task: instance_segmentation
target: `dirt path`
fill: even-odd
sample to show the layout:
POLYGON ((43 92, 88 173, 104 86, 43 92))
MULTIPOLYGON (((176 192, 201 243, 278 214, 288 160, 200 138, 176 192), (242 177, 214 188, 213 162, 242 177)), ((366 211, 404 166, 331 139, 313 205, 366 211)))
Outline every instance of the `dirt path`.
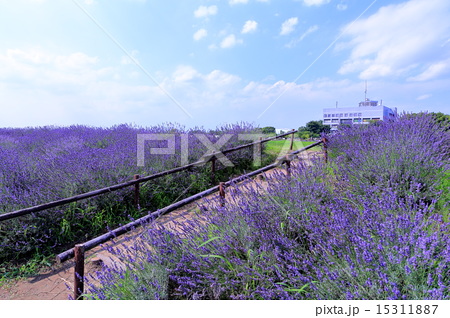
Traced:
MULTIPOLYGON (((37 275, 26 279, 12 280, 0 286, 0 300, 68 300, 73 294, 73 280, 74 282, 73 259, 60 264, 56 264, 37 275)), ((217 200, 219 194, 213 194, 160 217, 148 226, 161 225, 176 228, 176 224, 182 222, 195 216, 198 210, 198 205, 203 202, 217 200)), ((117 260, 104 247, 100 246, 86 252, 85 269, 85 275, 93 274, 101 269, 103 265, 110 265, 117 260)), ((135 239, 145 229, 139 228, 134 231, 123 235, 115 239, 115 247, 131 239, 135 239)), ((258 176, 252 180, 253 185, 263 186, 267 185, 266 178, 261 178, 258 176)), ((264 173, 268 177, 273 174, 286 169, 282 168, 277 168, 264 173)), ((304 162, 309 163, 310 154, 304 153, 301 157, 304 162)))
MULTIPOLYGON (((0 300, 68 300, 73 294, 74 270, 74 264, 73 260, 69 260, 61 264, 56 264, 37 275, 26 279, 12 280, 1 286, 0 287, 0 300)), ((85 275, 93 274, 97 271, 101 270, 104 265, 110 266, 114 263, 118 265, 119 261, 102 246, 99 246, 86 252, 85 257, 85 275)), ((198 204, 194 203, 162 216, 148 226, 162 225, 169 227, 193 217, 196 213, 198 204)), ((114 245, 111 241, 106 244, 116 247, 129 241, 137 238, 145 229, 145 227, 139 227, 135 231, 124 234, 114 239, 114 245)), ((211 199, 214 200, 217 194, 214 194, 201 200, 211 199)))
MULTIPOLYGON (((67 300, 73 295, 74 267, 74 263, 72 259, 61 264, 55 264, 50 268, 48 268, 37 275, 26 279, 12 280, 0 287, 0 300, 67 300)), ((99 246, 85 253, 85 275, 93 274, 97 271, 101 270, 103 265, 112 265, 113 262, 118 263, 118 260, 112 255, 103 246, 99 246)), ((193 216, 197 206, 192 206, 177 210, 161 217, 156 222, 165 226, 169 226, 171 222, 180 222, 193 216)), ((123 235, 115 239, 115 244, 112 246, 118 246, 123 243, 138 236, 145 229, 141 227, 132 232, 123 235)), ((108 245, 113 245, 109 241, 108 245)))

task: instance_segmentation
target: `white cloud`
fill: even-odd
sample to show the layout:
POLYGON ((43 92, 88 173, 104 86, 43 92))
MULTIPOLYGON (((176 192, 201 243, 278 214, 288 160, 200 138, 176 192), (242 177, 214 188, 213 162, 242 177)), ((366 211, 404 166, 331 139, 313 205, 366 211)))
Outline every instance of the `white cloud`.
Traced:
POLYGON ((411 0, 403 3, 381 7, 375 14, 344 27, 344 36, 351 38, 347 43, 339 43, 338 47, 351 49, 350 56, 339 69, 339 74, 359 73, 359 77, 363 79, 373 79, 378 77, 397 76, 406 76, 416 80, 430 79, 443 73, 446 69, 448 54, 442 47, 442 43, 447 39, 450 32, 450 21, 448 17, 450 13, 450 3, 446 0, 411 0), (415 72, 417 77, 412 76, 415 72))
POLYGON ((320 6, 326 4, 327 4, 332 0, 303 0, 303 3, 307 6, 320 6))
MULTIPOLYGON (((64 55, 59 55, 37 50, 12 50, 0 56, 0 92, 3 104, 15 106, 1 111, 0 126, 14 126, 27 125, 31 126, 52 124, 59 125, 81 124, 96 125, 111 125, 127 122, 134 122, 141 125, 148 125, 171 121, 182 121, 186 119, 183 113, 157 85, 141 84, 129 84, 114 79, 115 76, 123 75, 120 69, 120 63, 113 67, 101 68, 99 59, 80 52, 64 55)), ((202 73, 190 65, 180 65, 169 76, 158 75, 162 87, 185 108, 190 112, 199 111, 196 117, 199 124, 211 115, 215 120, 207 119, 208 124, 219 118, 227 122, 246 120, 254 121, 262 105, 266 106, 286 88, 293 91, 286 94, 287 98, 293 101, 298 98, 293 95, 300 92, 307 94, 306 86, 301 86, 291 83, 280 82, 272 84, 254 83, 253 90, 238 76, 218 70, 202 73), (246 114, 237 116, 229 109, 238 109, 245 109, 246 114)), ((228 36, 230 46, 241 42, 234 37, 228 36)))
POLYGON ((298 23, 298 18, 296 17, 292 17, 283 22, 282 26, 281 27, 280 35, 286 35, 294 31, 295 27, 298 23))
POLYGON ((137 57, 139 53, 139 51, 137 50, 132 50, 130 53, 131 57, 129 56, 123 56, 121 60, 121 64, 125 65, 134 64, 135 62, 135 61, 139 63, 137 57))
POLYGON ((243 43, 243 41, 239 39, 238 40, 234 34, 232 34, 225 37, 220 44, 220 47, 223 48, 230 48, 235 46, 235 45, 243 43))
POLYGON ((214 70, 207 75, 203 77, 206 80, 209 87, 213 87, 220 90, 223 87, 229 87, 241 82, 241 81, 240 77, 218 70, 214 70))
POLYGON ((343 11, 347 10, 348 6, 347 4, 341 4, 343 3, 339 4, 336 6, 339 11, 343 11))
POLYGON ((416 100, 424 100, 429 98, 433 96, 430 94, 423 94, 425 95, 421 95, 416 98, 416 100))
POLYGON ((211 5, 213 6, 199 6, 194 12, 194 16, 197 18, 204 18, 209 16, 216 15, 218 11, 218 7, 215 5, 211 5))
POLYGON ((291 48, 295 46, 298 43, 302 41, 309 35, 315 32, 319 29, 319 26, 315 25, 310 27, 298 38, 293 40, 286 45, 286 47, 291 48))
POLYGON ((319 26, 318 25, 314 25, 310 27, 300 36, 300 41, 304 39, 304 38, 312 33, 316 32, 319 28, 319 26))
POLYGON ((203 112, 202 116, 220 108, 227 109, 232 98, 240 88, 241 77, 218 70, 214 70, 208 73, 201 73, 193 67, 189 65, 181 65, 171 74, 167 76, 162 82, 162 87, 177 99, 181 101, 185 107, 191 110, 200 110, 203 112))
POLYGON ((257 30, 258 24, 256 21, 252 20, 247 20, 249 21, 246 21, 242 29, 241 33, 245 34, 248 33, 255 32, 257 30))
POLYGON ((36 86, 57 87, 70 84, 77 85, 82 85, 86 83, 112 73, 111 69, 98 67, 98 58, 86 55, 85 53, 77 52, 67 55, 58 55, 38 49, 20 50, 22 49, 8 49, 4 55, 0 55, 0 78, 7 82, 14 81, 21 83, 31 83, 36 86))
POLYGON ((430 65, 421 73, 419 75, 408 78, 408 80, 415 81, 425 81, 433 79, 441 75, 446 74, 450 72, 450 58, 449 60, 441 61, 434 63, 430 65))
MULTIPOLYGON (((290 107, 294 114, 302 110, 303 114, 316 111, 310 107, 312 102, 316 102, 322 106, 329 101, 333 102, 340 96, 354 96, 359 89, 360 83, 356 85, 347 80, 335 81, 327 79, 319 79, 313 82, 301 84, 279 80, 255 81, 247 82, 238 76, 219 70, 214 70, 203 74, 191 66, 184 65, 179 67, 163 81, 163 87, 176 97, 180 97, 186 108, 201 111, 204 119, 205 114, 214 114, 213 117, 225 121, 240 120, 255 121, 260 113, 282 95, 282 96, 267 112, 263 119, 271 122, 280 112, 280 106, 284 110, 290 107), (309 105, 304 109, 299 109, 299 105, 309 105), (222 109, 224 113, 219 116, 218 111, 222 109), (231 111, 234 109, 239 109, 238 113, 231 111), (238 114, 235 118, 230 114, 238 114)), ((285 112, 281 117, 286 121, 285 112)), ((306 115, 306 119, 315 117, 306 115)), ((294 128, 301 124, 296 122, 294 128)), ((215 121, 211 117, 209 121, 215 121)))
POLYGON ((52 57, 54 60, 54 64, 58 69, 63 70, 76 70, 85 69, 90 66, 95 64, 99 61, 97 57, 91 57, 85 54, 80 52, 76 52, 71 54, 67 56, 56 56, 52 57))
POLYGON ((180 65, 182 66, 178 66, 174 73, 172 75, 173 81, 176 82, 184 82, 191 81, 200 76, 199 72, 191 66, 185 65, 180 65))
POLYGON ((217 45, 213 43, 214 44, 210 44, 208 47, 209 50, 213 51, 217 49, 218 49, 217 45))
POLYGON ((229 0, 229 4, 231 5, 240 4, 247 4, 248 2, 248 0, 229 0))
POLYGON ((206 29, 199 29, 199 30, 195 32, 193 36, 194 40, 198 41, 202 39, 207 36, 208 33, 206 29))
POLYGON ((110 124, 122 117, 122 113, 129 110, 131 100, 147 99, 151 96, 159 101, 164 95, 158 87, 126 85, 117 81, 120 77, 120 63, 113 67, 101 67, 99 59, 81 52, 76 52, 69 54, 57 54, 39 49, 11 49, 0 55, 0 92, 2 103, 11 107, 1 108, 0 126, 10 126, 65 125, 83 123, 93 125, 98 121, 105 123, 111 118, 110 124))
MULTIPOLYGON (((190 120, 172 99, 157 85, 148 80, 128 82, 113 79, 125 78, 131 68, 117 61, 117 65, 102 66, 103 60, 79 51, 68 54, 56 54, 37 49, 31 50, 16 49, 0 53, 0 95, 4 106, 0 107, 0 127, 23 126, 84 124, 97 126, 114 125, 122 123, 134 123, 145 126, 170 122, 178 122, 190 126, 214 126, 221 123, 230 123, 239 121, 254 122, 261 126, 274 126, 296 128, 309 120, 320 118, 324 106, 334 107, 335 101, 339 101, 340 105, 352 105, 358 102, 364 90, 361 82, 354 83, 349 80, 335 81, 328 79, 319 79, 305 83, 287 82, 273 78, 249 82, 236 75, 218 69, 202 72, 189 65, 180 65, 170 73, 158 72, 157 77, 161 87, 194 116, 190 120), (268 107, 260 121, 257 117, 268 107)), ((389 103, 396 96, 406 96, 405 104, 426 99, 429 95, 447 91, 449 80, 425 83, 411 81, 400 84, 373 81, 370 85, 370 92, 381 91, 383 100, 388 102, 388 106, 396 106, 389 103)))

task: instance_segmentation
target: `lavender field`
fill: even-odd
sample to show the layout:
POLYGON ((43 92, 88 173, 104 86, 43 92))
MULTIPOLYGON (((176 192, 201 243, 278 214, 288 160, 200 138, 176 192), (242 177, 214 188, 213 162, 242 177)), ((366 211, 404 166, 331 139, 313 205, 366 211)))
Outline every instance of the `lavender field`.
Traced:
POLYGON ((281 172, 269 180, 271 185, 267 190, 250 188, 230 193, 229 204, 203 212, 201 220, 183 224, 184 236, 163 228, 147 228, 146 244, 137 243, 129 249, 121 252, 113 250, 127 265, 127 269, 107 268, 97 274, 101 286, 90 286, 87 296, 92 299, 379 299, 450 299, 450 264, 449 181, 450 137, 448 127, 439 126, 431 115, 422 114, 415 116, 402 115, 397 121, 345 128, 329 139, 330 160, 326 163, 319 159, 312 167, 298 166, 293 169, 291 179, 281 172))
MULTIPOLYGON (((229 148, 249 141, 238 140, 238 134, 253 133, 259 131, 250 125, 242 123, 219 127, 213 131, 198 128, 188 129, 171 124, 147 128, 122 125, 109 128, 98 128, 82 126, 25 128, 21 129, 0 129, 0 214, 45 203, 131 180, 135 174, 144 176, 181 166, 181 156, 190 163, 199 160, 208 149, 195 134, 201 134, 214 143, 225 134, 233 135, 221 149, 229 148), (167 141, 146 141, 144 166, 138 165, 137 134, 175 135, 175 154, 151 154, 151 148, 167 148, 167 141), (181 148, 182 136, 187 136, 187 147, 181 148)), ((9 272, 4 263, 13 264, 38 256, 51 256, 78 242, 83 242, 121 223, 127 223, 132 219, 210 187, 210 164, 155 180, 141 186, 141 212, 134 207, 132 189, 125 189, 108 194, 0 223, 0 271, 9 272)), ((252 168, 253 149, 246 149, 227 156, 236 166, 231 168, 218 165, 218 178, 228 179, 230 175, 252 168)))

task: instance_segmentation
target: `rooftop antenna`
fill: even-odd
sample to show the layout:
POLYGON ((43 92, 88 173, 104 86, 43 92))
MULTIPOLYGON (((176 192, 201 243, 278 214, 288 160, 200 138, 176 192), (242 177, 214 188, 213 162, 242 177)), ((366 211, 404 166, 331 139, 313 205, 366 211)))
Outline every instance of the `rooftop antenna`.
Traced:
POLYGON ((336 101, 336 108, 338 108, 338 101, 336 101))
POLYGON ((367 79, 365 82, 365 97, 364 101, 367 101, 367 79))

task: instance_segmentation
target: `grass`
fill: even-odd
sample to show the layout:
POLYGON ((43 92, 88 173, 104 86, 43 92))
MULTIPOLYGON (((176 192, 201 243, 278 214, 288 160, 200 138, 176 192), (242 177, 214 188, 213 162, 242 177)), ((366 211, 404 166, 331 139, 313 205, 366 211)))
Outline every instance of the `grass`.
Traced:
MULTIPOLYGON (((271 155, 277 155, 277 156, 283 153, 286 153, 289 149, 291 141, 290 138, 288 138, 284 140, 273 140, 266 143, 265 153, 271 155)), ((300 149, 309 145, 315 142, 310 141, 307 141, 295 140, 294 139, 293 148, 294 151, 300 149)), ((313 151, 316 151, 321 150, 321 146, 316 146, 309 150, 313 151)))
POLYGON ((42 269, 47 268, 52 265, 54 257, 53 255, 49 255, 37 254, 31 259, 19 266, 15 266, 10 264, 2 264, 2 267, 0 267, 0 286, 7 283, 11 281, 11 279, 29 277, 35 275, 41 271, 42 269))
POLYGON ((437 208, 441 213, 443 215, 445 223, 446 222, 448 222, 450 217, 450 203, 449 205, 450 199, 450 171, 446 171, 445 173, 439 182, 438 189, 438 190, 442 191, 441 196, 437 203, 437 208))

